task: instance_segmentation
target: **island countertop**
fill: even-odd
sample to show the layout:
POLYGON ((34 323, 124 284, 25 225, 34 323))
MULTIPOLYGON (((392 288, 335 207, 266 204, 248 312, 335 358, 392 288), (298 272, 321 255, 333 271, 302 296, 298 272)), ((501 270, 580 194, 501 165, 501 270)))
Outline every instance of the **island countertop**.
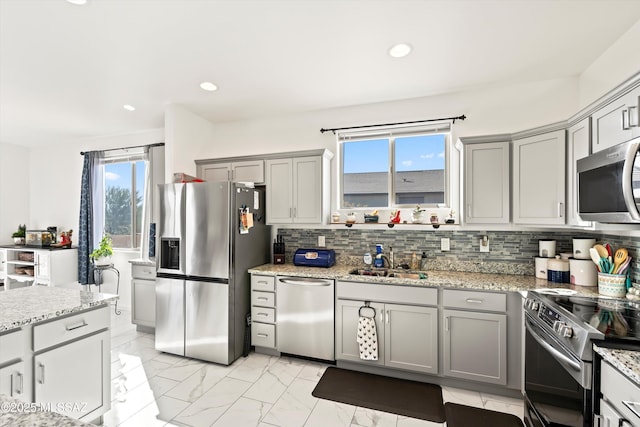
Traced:
POLYGON ((0 332, 17 328, 21 326, 80 311, 116 300, 118 295, 93 292, 77 289, 71 289, 36 285, 22 288, 0 291, 0 332))
POLYGON ((291 264, 267 264, 248 269, 249 273, 269 275, 321 278, 348 281, 402 285, 435 287, 508 292, 520 292, 548 288, 571 289, 576 290, 580 295, 598 296, 598 288, 578 286, 564 283, 556 283, 527 275, 505 274, 477 273, 450 271, 429 270, 425 271, 427 279, 413 279, 376 276, 363 276, 349 273, 357 267, 350 265, 335 265, 329 268, 311 267, 302 267, 291 264))

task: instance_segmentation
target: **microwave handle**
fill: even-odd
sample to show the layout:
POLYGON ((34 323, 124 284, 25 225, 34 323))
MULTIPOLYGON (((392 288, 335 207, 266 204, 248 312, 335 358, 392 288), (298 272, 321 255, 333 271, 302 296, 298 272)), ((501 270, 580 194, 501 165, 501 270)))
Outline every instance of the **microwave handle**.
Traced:
POLYGON ((622 184, 623 196, 629 215, 636 221, 640 221, 640 213, 636 204, 633 192, 632 176, 635 162, 636 162, 637 157, 640 162, 640 140, 637 141, 630 144, 627 151, 622 173, 622 184))

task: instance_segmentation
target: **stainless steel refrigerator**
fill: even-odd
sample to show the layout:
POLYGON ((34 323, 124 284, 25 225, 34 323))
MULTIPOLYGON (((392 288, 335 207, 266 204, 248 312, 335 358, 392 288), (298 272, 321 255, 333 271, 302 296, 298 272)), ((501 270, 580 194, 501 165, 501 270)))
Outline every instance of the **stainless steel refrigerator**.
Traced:
POLYGON ((159 252, 157 259, 155 348, 161 351, 228 365, 243 354, 246 326, 246 316, 250 311, 250 279, 247 269, 268 262, 270 257, 270 230, 266 224, 264 189, 226 182, 205 182, 201 183, 169 184, 159 185, 160 219, 158 236, 159 252))

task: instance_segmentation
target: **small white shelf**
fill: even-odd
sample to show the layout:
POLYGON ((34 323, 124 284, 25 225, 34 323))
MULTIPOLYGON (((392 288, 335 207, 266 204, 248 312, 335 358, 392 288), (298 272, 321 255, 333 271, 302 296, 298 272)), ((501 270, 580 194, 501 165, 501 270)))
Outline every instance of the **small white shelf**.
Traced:
POLYGON ((33 266, 36 264, 32 261, 24 261, 12 260, 8 260, 7 259, 6 264, 18 265, 27 266, 33 266))

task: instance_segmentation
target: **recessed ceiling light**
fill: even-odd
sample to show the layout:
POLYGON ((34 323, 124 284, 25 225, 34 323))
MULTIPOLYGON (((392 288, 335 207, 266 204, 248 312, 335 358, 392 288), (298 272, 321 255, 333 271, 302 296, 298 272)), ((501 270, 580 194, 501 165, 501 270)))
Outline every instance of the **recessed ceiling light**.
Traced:
POLYGON ((399 58, 407 56, 411 51, 412 49, 410 45, 404 43, 400 43, 393 46, 389 49, 389 55, 395 58, 399 58))
POLYGON ((204 82, 200 84, 200 86, 203 90, 210 91, 215 91, 219 88, 216 85, 210 82, 204 82))
POLYGON ((87 3, 87 0, 65 0, 68 2, 72 4, 79 5, 83 5, 87 3))
POLYGON ((123 105, 123 108, 129 111, 134 111, 135 109, 136 108, 128 104, 124 104, 126 105, 123 105))

